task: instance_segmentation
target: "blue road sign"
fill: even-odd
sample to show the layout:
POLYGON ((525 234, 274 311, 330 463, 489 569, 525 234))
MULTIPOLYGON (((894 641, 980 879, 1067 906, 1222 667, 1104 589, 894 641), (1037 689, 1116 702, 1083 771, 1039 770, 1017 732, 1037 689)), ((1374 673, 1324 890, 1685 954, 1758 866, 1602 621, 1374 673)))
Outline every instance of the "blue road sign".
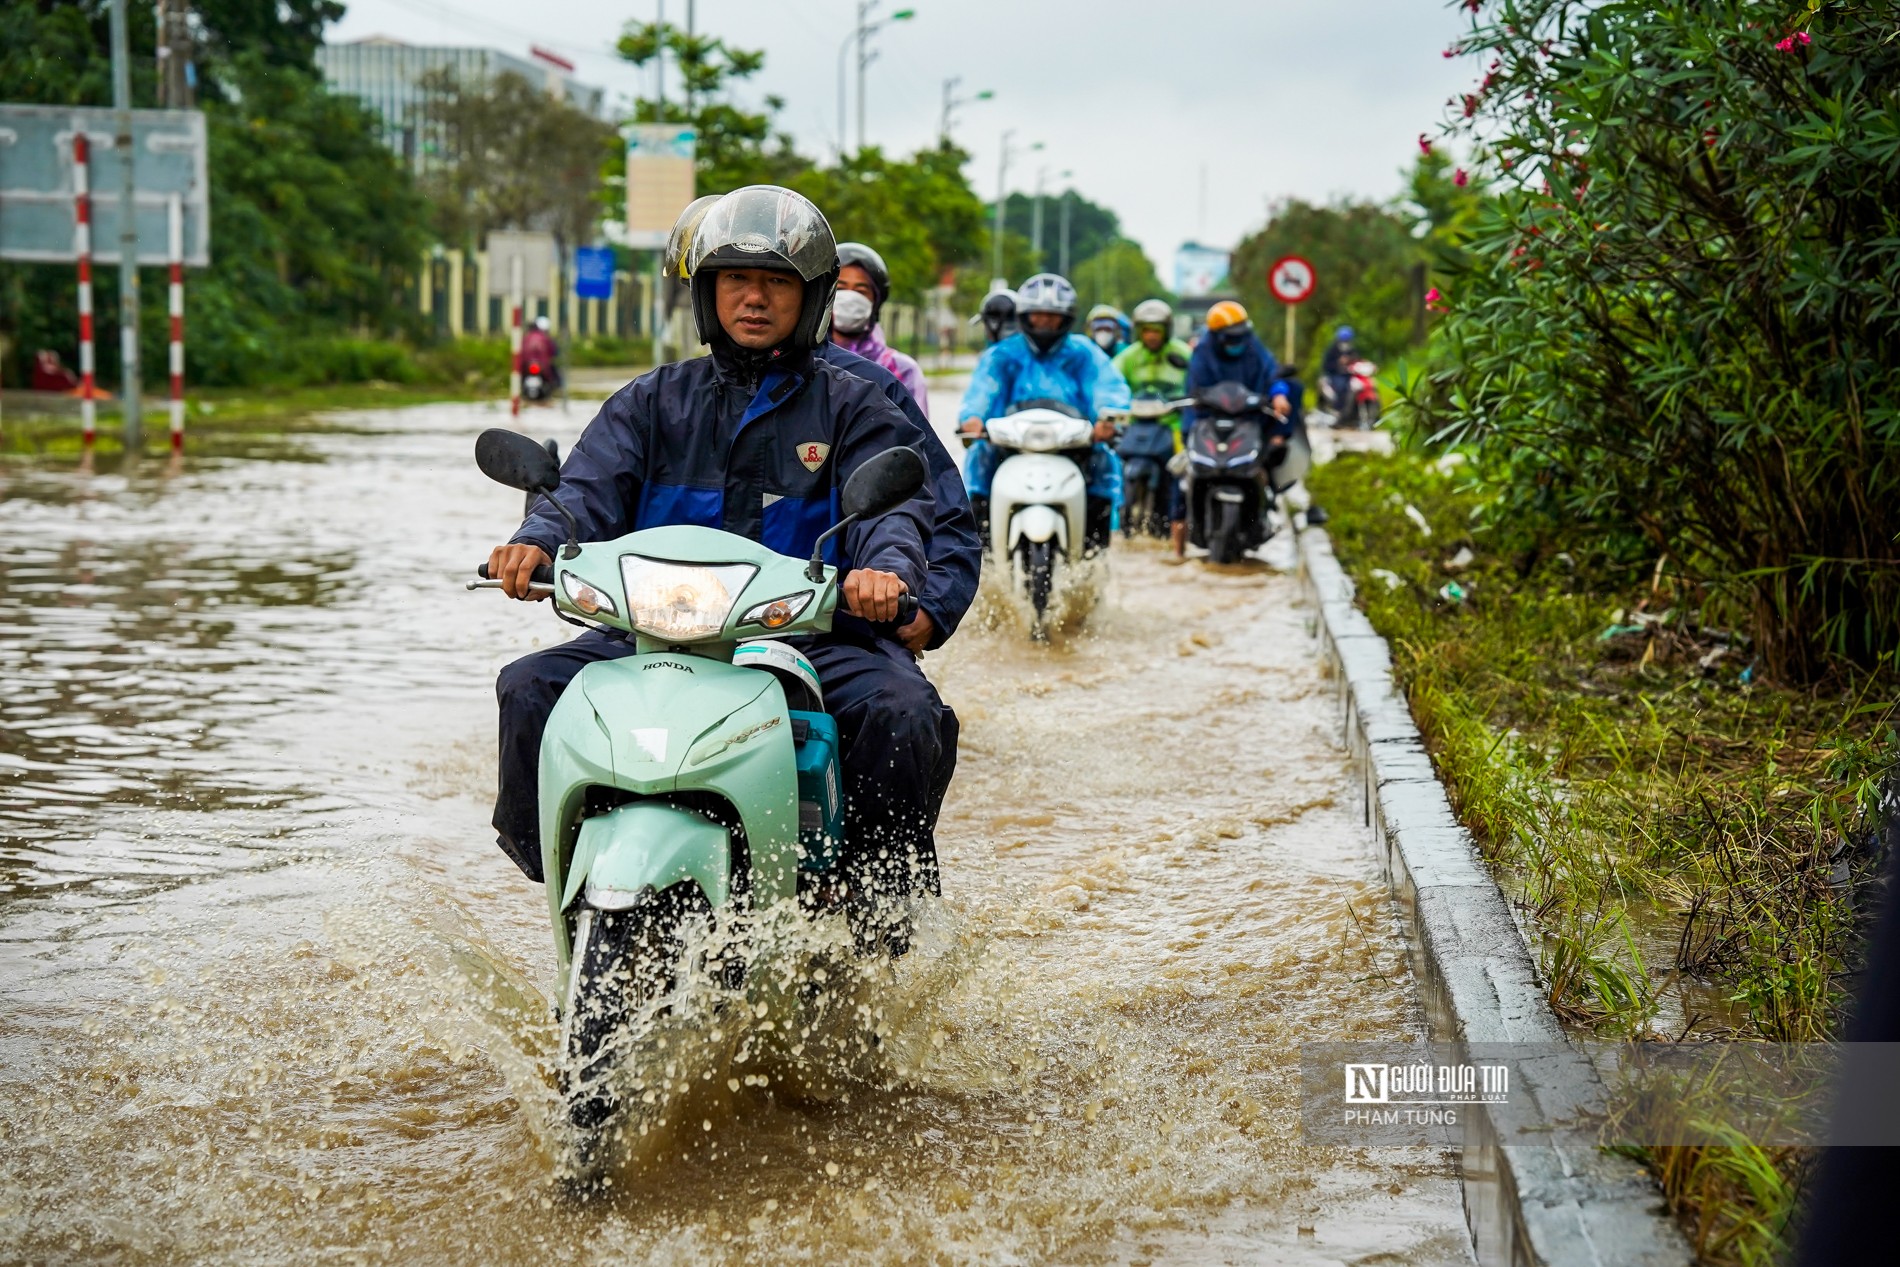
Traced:
POLYGON ((609 300, 612 296, 614 266, 614 251, 609 247, 582 247, 576 249, 575 292, 578 298, 609 300))

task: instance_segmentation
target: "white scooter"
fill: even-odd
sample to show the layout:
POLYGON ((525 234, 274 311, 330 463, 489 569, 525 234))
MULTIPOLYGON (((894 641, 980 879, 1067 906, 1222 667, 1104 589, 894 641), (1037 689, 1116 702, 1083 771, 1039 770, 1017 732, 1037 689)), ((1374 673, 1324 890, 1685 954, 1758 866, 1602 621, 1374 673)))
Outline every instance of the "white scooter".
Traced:
POLYGON ((1078 461, 1085 461, 1092 444, 1092 423, 1051 407, 1030 407, 986 423, 988 440, 1006 453, 993 476, 989 507, 991 544, 1009 563, 1013 588, 1028 597, 1034 611, 1033 638, 1046 638, 1046 619, 1052 606, 1059 610, 1086 544, 1086 483, 1078 461))

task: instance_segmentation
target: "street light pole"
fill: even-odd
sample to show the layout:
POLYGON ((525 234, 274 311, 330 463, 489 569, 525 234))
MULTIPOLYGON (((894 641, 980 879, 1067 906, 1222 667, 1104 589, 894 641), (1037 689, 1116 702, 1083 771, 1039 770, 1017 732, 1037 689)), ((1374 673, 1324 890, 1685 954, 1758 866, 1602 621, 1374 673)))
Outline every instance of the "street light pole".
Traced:
POLYGON ((997 284, 1006 284, 1003 278, 1003 252, 1004 218, 1007 172, 1010 154, 1010 143, 1016 129, 1011 128, 1002 132, 999 159, 999 177, 994 217, 995 221, 993 233, 993 278, 997 284))
POLYGON ((915 15, 915 9, 897 9, 886 21, 870 22, 869 17, 881 0, 858 0, 856 36, 858 48, 857 120, 858 150, 862 150, 865 144, 867 107, 865 83, 867 68, 878 56, 877 51, 868 47, 868 40, 889 22, 911 20, 915 15))
POLYGON ((122 376, 123 439, 127 458, 135 457, 141 449, 141 371, 139 349, 139 286, 137 248, 136 192, 126 0, 112 0, 109 27, 115 120, 115 146, 122 176, 119 236, 120 320, 122 376))
POLYGON ((1070 266, 1070 215, 1072 196, 1072 191, 1065 188, 1062 196, 1060 218, 1060 271, 1062 276, 1068 277, 1070 266))
POLYGON ((951 128, 956 109, 967 101, 988 101, 994 97, 994 91, 985 89, 978 92, 971 98, 965 99, 956 94, 956 86, 961 83, 961 76, 956 76, 943 80, 943 98, 942 119, 940 127, 940 147, 947 147, 951 142, 951 128))

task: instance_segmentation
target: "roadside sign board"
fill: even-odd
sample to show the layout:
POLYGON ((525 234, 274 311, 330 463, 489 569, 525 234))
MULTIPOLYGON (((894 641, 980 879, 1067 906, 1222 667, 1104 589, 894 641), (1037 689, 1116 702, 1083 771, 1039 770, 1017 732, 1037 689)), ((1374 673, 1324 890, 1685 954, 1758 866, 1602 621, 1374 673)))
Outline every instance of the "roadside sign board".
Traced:
POLYGON ((626 140, 627 244, 637 249, 663 250, 678 215, 696 198, 695 163, 697 130, 675 124, 640 124, 622 129, 626 140))
POLYGON ((1311 296, 1316 284, 1316 271, 1310 262, 1298 255, 1286 255, 1275 261, 1268 271, 1268 284, 1275 297, 1287 304, 1299 304, 1311 296))
MULTIPOLYGON (((95 264, 115 265, 119 262, 122 203, 115 112, 108 108, 0 104, 0 260, 73 264, 77 259, 74 138, 82 132, 89 141, 92 215, 91 255, 95 264)), ((133 110, 132 117, 138 264, 160 266, 171 263, 169 206, 176 196, 183 212, 184 264, 198 268, 209 265, 209 234, 206 125, 203 113, 195 110, 133 110)))
POLYGON ((556 256, 554 236, 546 231, 492 230, 487 236, 485 245, 489 263, 487 292, 491 296, 506 298, 513 292, 513 259, 522 259, 522 294, 524 298, 550 298, 550 277, 556 256))
POLYGON ((613 249, 604 247, 581 247, 576 250, 575 291, 577 298, 606 300, 612 298, 615 261, 613 249))

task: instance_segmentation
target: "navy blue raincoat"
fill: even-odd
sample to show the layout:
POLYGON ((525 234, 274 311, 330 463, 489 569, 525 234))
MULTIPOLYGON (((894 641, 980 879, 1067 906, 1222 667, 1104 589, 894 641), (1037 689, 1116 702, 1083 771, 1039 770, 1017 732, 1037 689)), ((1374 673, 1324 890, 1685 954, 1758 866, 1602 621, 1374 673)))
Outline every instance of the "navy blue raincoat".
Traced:
MULTIPOLYGON (((923 449, 924 433, 869 379, 807 354, 788 353, 752 368, 728 348, 718 348, 713 354, 659 367, 628 384, 607 401, 568 454, 554 497, 576 517, 582 541, 608 540, 636 530, 678 525, 705 526, 747 537, 782 555, 808 557, 819 536, 840 520, 839 489, 863 461, 895 445, 923 449)), ((918 496, 886 515, 854 525, 826 546, 826 559, 847 571, 860 568, 892 572, 919 596, 928 592, 927 546, 936 509, 929 481, 918 496)), ((567 534, 559 515, 542 501, 512 539, 537 546, 553 558, 567 534)), ((857 619, 839 611, 841 628, 857 619)))
MULTIPOLYGON (((1277 360, 1257 336, 1251 336, 1238 353, 1232 357, 1221 355, 1217 349, 1213 335, 1203 337, 1192 353, 1188 367, 1187 386, 1190 394, 1223 382, 1238 382, 1267 401, 1275 394, 1291 394, 1291 390, 1279 375, 1277 360)), ((1270 434, 1291 434, 1293 420, 1276 420, 1269 409, 1267 416, 1270 434)), ((1184 435, 1191 430, 1194 411, 1188 410, 1183 423, 1184 435)))

